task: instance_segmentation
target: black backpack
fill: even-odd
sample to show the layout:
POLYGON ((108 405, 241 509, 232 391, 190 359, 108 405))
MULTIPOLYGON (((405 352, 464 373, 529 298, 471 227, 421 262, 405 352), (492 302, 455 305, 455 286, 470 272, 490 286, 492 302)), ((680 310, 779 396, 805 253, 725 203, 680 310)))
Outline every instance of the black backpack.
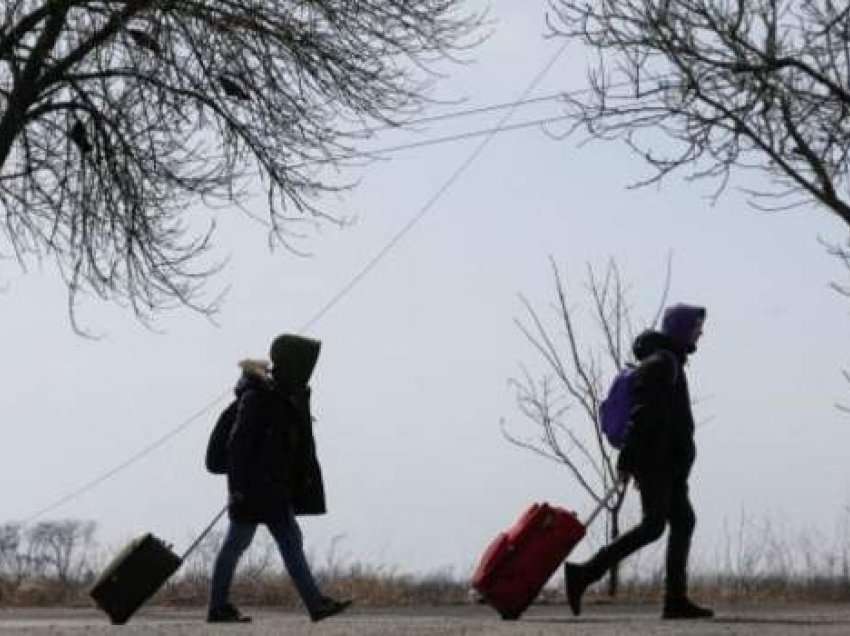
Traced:
POLYGON ((220 414, 212 431, 208 443, 205 460, 205 464, 208 471, 213 474, 226 474, 228 466, 228 445, 236 418, 238 403, 238 399, 231 402, 220 414))

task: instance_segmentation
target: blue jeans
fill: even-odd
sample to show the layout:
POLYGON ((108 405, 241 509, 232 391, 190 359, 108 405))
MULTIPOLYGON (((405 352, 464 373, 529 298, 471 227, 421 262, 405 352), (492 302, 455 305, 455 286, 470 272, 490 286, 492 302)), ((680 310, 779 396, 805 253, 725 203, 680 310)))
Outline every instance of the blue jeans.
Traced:
MULTIPOLYGON (((285 516, 279 521, 266 524, 278 547, 287 570, 306 608, 310 611, 321 604, 322 595, 315 582, 303 550, 302 533, 291 510, 287 510, 285 516)), ((238 560, 251 543, 257 529, 258 524, 231 521, 227 533, 214 565, 211 584, 210 609, 220 608, 228 602, 229 593, 234 573, 238 560)))

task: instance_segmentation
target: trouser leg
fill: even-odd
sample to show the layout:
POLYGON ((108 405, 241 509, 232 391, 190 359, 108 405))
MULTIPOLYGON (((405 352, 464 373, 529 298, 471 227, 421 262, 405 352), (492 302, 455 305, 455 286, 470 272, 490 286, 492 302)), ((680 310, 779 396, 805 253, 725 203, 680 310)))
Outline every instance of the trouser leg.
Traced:
POLYGON ((305 606, 310 610, 319 606, 321 602, 322 595, 315 581, 303 550, 303 541, 301 532, 296 519, 290 509, 281 521, 270 524, 268 526, 277 544, 287 570, 305 606))
POLYGON ((666 594, 668 598, 678 598, 685 597, 687 593, 687 562, 696 521, 696 517, 689 498, 687 481, 682 481, 674 484, 672 489, 669 519, 670 530, 668 539, 666 565, 666 594))
POLYGON ((599 550, 585 565, 588 583, 598 580, 614 565, 641 548, 657 540, 663 534, 668 517, 671 498, 671 485, 668 480, 651 477, 636 477, 640 492, 642 508, 642 518, 640 522, 613 542, 599 550))
POLYGON ((252 523, 239 523, 231 520, 228 530, 214 565, 211 583, 210 600, 210 608, 219 608, 227 603, 234 573, 238 560, 251 543, 255 534, 257 525, 252 523))

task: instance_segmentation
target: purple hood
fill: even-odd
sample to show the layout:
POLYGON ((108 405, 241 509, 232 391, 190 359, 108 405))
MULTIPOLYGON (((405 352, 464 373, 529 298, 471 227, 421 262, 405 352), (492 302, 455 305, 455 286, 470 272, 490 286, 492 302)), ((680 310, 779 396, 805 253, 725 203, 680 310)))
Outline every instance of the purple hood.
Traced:
POLYGON ((690 340, 692 334, 698 322, 706 318, 706 308, 679 303, 666 308, 662 320, 661 332, 667 336, 686 351, 691 352, 693 346, 690 340))

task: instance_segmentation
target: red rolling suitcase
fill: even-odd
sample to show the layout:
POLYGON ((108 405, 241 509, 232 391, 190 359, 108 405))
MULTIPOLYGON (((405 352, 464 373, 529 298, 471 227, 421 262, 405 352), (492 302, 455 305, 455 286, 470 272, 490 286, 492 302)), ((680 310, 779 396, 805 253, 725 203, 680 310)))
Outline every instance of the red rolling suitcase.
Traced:
POLYGON ((586 534, 586 528, 599 513, 614 490, 611 490, 584 524, 570 511, 544 503, 534 503, 508 531, 499 534, 486 550, 473 576, 472 586, 506 620, 516 620, 529 606, 552 575, 572 550, 586 534))

